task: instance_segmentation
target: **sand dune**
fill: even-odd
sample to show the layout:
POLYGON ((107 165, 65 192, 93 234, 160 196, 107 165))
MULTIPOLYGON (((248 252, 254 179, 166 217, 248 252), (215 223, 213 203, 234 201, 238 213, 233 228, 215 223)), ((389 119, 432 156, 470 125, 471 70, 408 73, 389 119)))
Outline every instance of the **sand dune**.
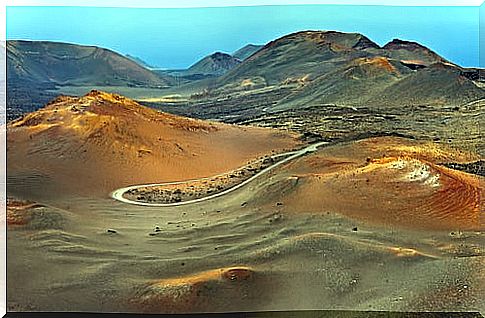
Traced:
POLYGON ((217 308, 217 304, 229 308, 232 306, 239 307, 245 300, 252 284, 255 275, 255 271, 248 267, 241 266, 237 267, 232 267, 216 269, 181 277, 169 279, 165 279, 148 284, 146 288, 142 289, 131 302, 137 308, 144 312, 174 312, 209 311, 217 308), (219 293, 223 290, 223 294, 219 293))
POLYGON ((50 182, 43 182, 43 192, 67 191, 89 195, 106 195, 115 188, 132 184, 173 181, 210 176, 237 168, 259 157, 299 146, 296 136, 268 129, 235 126, 186 118, 158 112, 140 105, 133 101, 118 95, 94 91, 80 98, 59 97, 44 108, 8 125, 8 166, 9 176, 15 184, 15 178, 20 178, 17 183, 23 183, 22 175, 42 174, 50 182))
POLYGON ((339 213, 371 223, 378 223, 393 227, 404 227, 441 230, 476 230, 483 229, 485 224, 480 207, 480 199, 484 194, 482 177, 446 168, 436 162, 452 159, 465 160, 474 156, 467 154, 429 147, 424 144, 416 143, 407 145, 397 140, 377 138, 343 146, 337 146, 322 150, 318 153, 295 161, 287 172, 264 193, 273 193, 271 200, 285 201, 284 210, 290 213, 308 212, 319 213, 339 213), (284 191, 284 196, 273 195, 284 191))

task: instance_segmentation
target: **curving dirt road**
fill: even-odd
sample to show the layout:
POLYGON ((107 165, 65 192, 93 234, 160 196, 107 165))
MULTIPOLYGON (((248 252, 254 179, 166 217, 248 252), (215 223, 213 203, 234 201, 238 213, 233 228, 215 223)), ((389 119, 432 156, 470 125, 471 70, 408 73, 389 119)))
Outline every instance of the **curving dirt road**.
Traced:
POLYGON ((317 150, 319 146, 329 143, 327 142, 319 142, 310 145, 300 150, 280 154, 270 157, 273 158, 277 158, 283 156, 290 155, 290 156, 269 166, 257 173, 253 176, 236 185, 221 192, 201 198, 186 201, 171 203, 152 203, 135 201, 128 199, 122 196, 128 191, 140 188, 147 187, 170 185, 181 184, 193 181, 197 181, 212 178, 218 176, 213 176, 204 178, 196 179, 165 183, 151 184, 135 185, 118 189, 111 193, 111 197, 116 200, 121 202, 135 205, 155 207, 164 207, 185 205, 208 200, 225 195, 242 187, 249 183, 253 180, 275 168, 280 165, 299 157, 307 153, 313 152, 317 150))

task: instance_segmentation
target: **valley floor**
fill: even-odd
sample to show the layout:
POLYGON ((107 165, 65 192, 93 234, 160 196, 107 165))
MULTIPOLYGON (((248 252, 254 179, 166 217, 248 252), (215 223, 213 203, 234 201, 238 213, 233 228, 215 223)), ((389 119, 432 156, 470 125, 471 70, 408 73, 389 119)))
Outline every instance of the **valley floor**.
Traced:
MULTIPOLYGON (((416 169, 380 159, 384 150, 388 159, 399 153, 404 159, 415 151, 414 158, 428 162, 439 159, 453 159, 458 162, 471 159, 461 153, 442 153, 440 148, 424 147, 403 138, 378 138, 360 141, 334 144, 291 162, 231 193, 211 200, 183 206, 163 207, 147 207, 124 204, 106 196, 101 198, 49 193, 42 188, 42 178, 12 173, 8 176, 9 196, 31 202, 9 202, 8 259, 8 310, 45 311, 106 311, 179 312, 308 309, 335 309, 413 311, 485 311, 485 260, 483 220, 473 193, 483 177, 445 170, 429 163, 430 177, 403 181, 398 177, 416 169), (453 185, 455 192, 472 199, 471 204, 442 201, 452 207, 456 203, 462 205, 443 214, 443 205, 432 200, 450 183, 446 180, 462 180, 453 185), (391 185, 402 185, 403 194, 419 191, 416 198, 392 197, 391 185), (371 203, 353 207, 354 214, 349 212, 348 204, 367 196, 371 203), (435 191, 428 181, 437 170, 442 187, 435 191), (465 216, 479 215, 475 224, 461 218, 465 216), (402 207, 426 205, 425 210, 402 209, 402 207), (338 195, 325 192, 330 187, 342 192, 338 195), (310 193, 317 201, 309 199, 303 193, 310 193), (372 187, 366 186, 366 178, 371 179, 372 187), (348 182, 355 185, 356 189, 348 188, 348 182), (434 221, 443 226, 433 228, 434 221), (383 209, 389 199, 389 210, 383 209), (359 208, 369 213, 358 214, 359 208)), ((449 200, 461 200, 452 196, 449 200)))

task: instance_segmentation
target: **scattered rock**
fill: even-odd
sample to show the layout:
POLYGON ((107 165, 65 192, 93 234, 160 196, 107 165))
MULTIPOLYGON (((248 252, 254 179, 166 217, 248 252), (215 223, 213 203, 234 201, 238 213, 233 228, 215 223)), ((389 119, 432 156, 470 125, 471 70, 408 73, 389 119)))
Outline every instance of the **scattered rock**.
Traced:
POLYGON ((282 215, 280 214, 276 214, 272 216, 269 220, 270 223, 274 222, 278 222, 278 221, 282 220, 282 215))

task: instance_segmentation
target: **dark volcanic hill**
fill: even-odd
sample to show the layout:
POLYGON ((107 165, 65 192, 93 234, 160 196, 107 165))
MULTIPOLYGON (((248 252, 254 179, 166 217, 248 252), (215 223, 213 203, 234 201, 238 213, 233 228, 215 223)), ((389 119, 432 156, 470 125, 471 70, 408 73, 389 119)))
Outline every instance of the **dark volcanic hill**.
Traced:
POLYGON ((48 91, 62 85, 115 86, 164 87, 169 86, 171 79, 167 76, 160 76, 126 57, 110 50, 93 46, 86 46, 64 43, 44 41, 8 41, 6 49, 7 55, 7 71, 8 91, 7 106, 9 110, 9 118, 14 118, 23 113, 36 110, 56 95, 48 91))
POLYGON ((383 47, 384 55, 391 58, 406 61, 413 62, 417 64, 427 65, 432 64, 437 62, 448 63, 449 62, 428 48, 418 43, 409 41, 404 41, 399 39, 395 39, 388 43, 383 47))
POLYGON ((269 43, 250 57, 239 67, 227 73, 221 80, 222 85, 241 79, 248 79, 258 77, 263 77, 267 84, 278 84, 290 78, 303 77, 308 75, 312 78, 326 73, 355 58, 372 56, 371 49, 379 49, 379 46, 361 34, 335 32, 305 31, 285 36, 269 43))
POLYGON ((454 65, 437 62, 419 70, 412 70, 399 61, 383 57, 373 57, 354 60, 344 67, 319 77, 285 100, 281 102, 278 108, 292 108, 298 106, 328 104, 359 106, 401 106, 424 105, 462 105, 485 97, 485 91, 464 75, 463 69, 454 65))
POLYGON ((239 59, 234 57, 229 54, 220 52, 216 52, 204 58, 193 65, 183 73, 189 75, 205 75, 218 76, 223 74, 239 65, 241 62, 239 59))
POLYGON ((238 59, 229 54, 220 52, 217 52, 203 58, 191 66, 187 69, 169 70, 154 70, 159 74, 177 78, 177 80, 187 83, 221 76, 241 64, 241 60, 238 59))
POLYGON ((248 58, 259 50, 265 46, 263 45, 259 45, 249 44, 245 46, 236 51, 232 54, 232 56, 242 61, 246 60, 248 58))
POLYGON ((253 54, 263 47, 263 45, 248 44, 231 54, 221 52, 217 52, 207 56, 198 61, 187 69, 161 70, 155 70, 156 73, 175 77, 179 80, 183 80, 189 83, 195 81, 222 76, 236 67, 253 54))
POLYGON ((161 77, 128 58, 110 50, 93 46, 85 46, 65 43, 42 41, 7 41, 7 78, 10 84, 19 81, 27 81, 37 83, 49 83, 61 85, 126 85, 159 87, 168 86, 168 80, 161 77))
POLYGON ((291 83, 299 83, 300 87, 291 95, 274 103, 276 109, 286 109, 298 106, 331 103, 346 105, 375 105, 379 106, 398 105, 441 105, 445 104, 460 105, 485 97, 484 90, 474 82, 478 76, 471 76, 478 71, 465 69, 449 62, 431 50, 415 42, 395 40, 381 47, 363 35, 355 33, 344 33, 332 31, 305 31, 291 34, 271 42, 252 55, 238 67, 230 71, 219 79, 218 84, 221 89, 240 89, 245 87, 247 83, 257 83, 258 87, 269 86, 284 86, 291 83))
POLYGON ((397 106, 402 105, 462 105, 480 99, 485 98, 485 90, 479 87, 465 75, 465 71, 460 67, 450 64, 437 62, 428 67, 412 73, 393 83, 377 94, 369 97, 368 103, 372 104, 389 105, 397 106))
POLYGON ((428 48, 418 43, 396 39, 381 47, 362 34, 331 31, 301 31, 284 36, 261 47, 248 45, 235 52, 235 56, 218 52, 204 58, 185 70, 166 70, 153 72, 114 52, 100 48, 48 42, 9 41, 7 49, 8 57, 8 97, 7 106, 16 106, 28 111, 34 110, 54 97, 51 92, 57 85, 112 85, 154 87, 165 86, 177 82, 171 93, 185 95, 188 91, 191 96, 181 107, 175 108, 169 105, 171 112, 203 118, 230 118, 234 121, 240 120, 243 111, 245 116, 254 116, 266 112, 332 104, 347 106, 381 107, 411 105, 441 105, 458 106, 467 104, 485 97, 480 75, 481 70, 464 68, 449 62, 428 48), (231 102, 219 97, 231 94, 231 102))

